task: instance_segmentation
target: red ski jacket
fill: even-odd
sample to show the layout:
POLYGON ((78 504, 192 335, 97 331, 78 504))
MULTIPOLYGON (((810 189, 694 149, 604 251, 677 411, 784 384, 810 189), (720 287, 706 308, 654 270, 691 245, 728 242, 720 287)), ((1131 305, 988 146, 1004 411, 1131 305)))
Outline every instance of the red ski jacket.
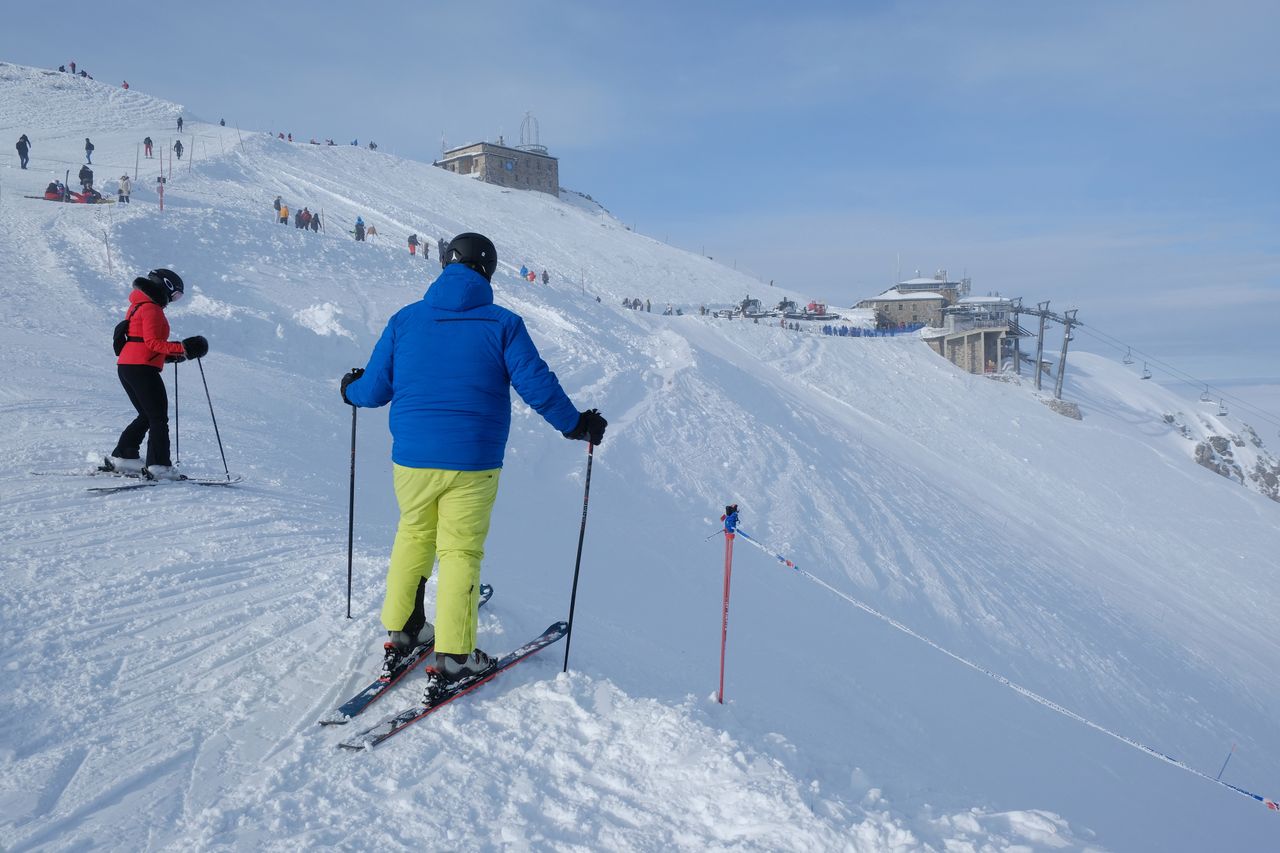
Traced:
POLYGON ((130 294, 128 337, 142 337, 141 342, 131 340, 126 343, 118 357, 117 364, 146 365, 163 368, 165 356, 184 356, 185 351, 181 342, 169 342, 170 327, 162 307, 136 287, 130 294))

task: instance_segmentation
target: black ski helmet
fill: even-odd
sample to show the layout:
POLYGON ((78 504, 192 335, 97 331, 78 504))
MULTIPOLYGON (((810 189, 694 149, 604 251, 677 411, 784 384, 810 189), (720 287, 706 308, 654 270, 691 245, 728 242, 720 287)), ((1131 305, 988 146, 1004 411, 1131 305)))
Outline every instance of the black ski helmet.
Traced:
POLYGON ((184 291, 184 283, 181 277, 170 269, 158 268, 149 272, 145 278, 137 278, 134 283, 155 301, 165 304, 169 304, 180 299, 184 291))
POLYGON ((481 274, 487 281, 491 279, 497 264, 497 253, 493 243, 482 234, 467 232, 455 236, 449 243, 441 259, 442 268, 454 263, 460 263, 481 274))

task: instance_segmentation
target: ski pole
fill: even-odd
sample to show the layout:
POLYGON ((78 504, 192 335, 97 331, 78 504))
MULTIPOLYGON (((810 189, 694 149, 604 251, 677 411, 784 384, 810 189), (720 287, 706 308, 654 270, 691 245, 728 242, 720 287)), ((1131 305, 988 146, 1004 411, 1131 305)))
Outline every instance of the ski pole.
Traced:
POLYGON ((562 671, 567 672, 569 656, 569 648, 571 639, 579 576, 579 571, 587 517, 594 446, 588 442, 588 458, 585 481, 583 507, 572 588, 570 609, 568 623, 569 627, 565 639, 565 657, 562 671))
POLYGON ((211 418, 224 467, 224 471, 228 480, 231 479, 226 461, 225 454, 218 429, 210 396, 202 365, 202 359, 197 359, 197 364, 199 368, 210 410, 211 418))
POLYGON ((352 412, 351 431, 349 506, 348 541, 347 558, 347 619, 351 618, 351 605, 353 566, 353 537, 356 459, 356 443, 357 409, 356 405, 351 405, 352 412))
POLYGON ((178 362, 175 361, 173 365, 174 371, 174 404, 175 426, 175 464, 180 464, 180 426, 179 403, 178 366, 178 362))

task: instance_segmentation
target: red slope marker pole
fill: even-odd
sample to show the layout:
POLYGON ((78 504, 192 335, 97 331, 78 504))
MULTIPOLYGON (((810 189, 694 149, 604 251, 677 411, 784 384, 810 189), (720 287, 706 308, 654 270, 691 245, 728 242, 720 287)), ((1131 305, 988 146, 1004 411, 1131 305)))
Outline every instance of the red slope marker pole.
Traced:
POLYGON ((725 559, 724 590, 722 612, 722 638, 720 662, 719 685, 717 696, 717 702, 723 705, 724 695, 724 676, 727 639, 727 626, 729 606, 732 563, 733 545, 738 518, 737 505, 726 506, 726 513, 721 519, 724 523, 725 545, 725 559))

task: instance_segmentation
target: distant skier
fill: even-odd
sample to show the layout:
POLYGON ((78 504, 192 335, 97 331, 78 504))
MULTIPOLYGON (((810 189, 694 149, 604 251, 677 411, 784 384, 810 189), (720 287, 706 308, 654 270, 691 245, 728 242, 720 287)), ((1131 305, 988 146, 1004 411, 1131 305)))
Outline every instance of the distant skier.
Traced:
POLYGON ((312 214, 305 205, 301 213, 301 227, 304 231, 310 228, 312 218, 312 214))
POLYGON ((321 224, 319 213, 313 213, 311 217, 311 230, 317 233, 321 230, 321 224))
POLYGON ((278 220, 282 204, 281 196, 277 195, 273 203, 273 207, 275 212, 275 216, 278 220))
POLYGON ((43 196, 45 200, 58 201, 63 201, 65 197, 65 188, 60 181, 55 181, 50 182, 45 191, 43 196))
POLYGON ((148 136, 143 140, 144 152, 146 158, 152 158, 153 146, 153 140, 148 136))
POLYGON ((81 167, 78 174, 78 178, 81 184, 83 190, 87 190, 92 187, 94 178, 93 172, 86 164, 81 167))
POLYGON ((548 272, 544 269, 541 275, 541 280, 544 285, 547 285, 549 282, 549 277, 548 272))
POLYGON ((74 60, 69 63, 70 73, 74 75, 76 72, 76 64, 74 60))
POLYGON ((297 210, 294 215, 294 226, 296 229, 300 229, 303 227, 302 222, 302 210, 297 210))
POLYGON ((131 203, 130 199, 131 189, 131 182, 128 174, 124 174, 120 177, 118 189, 118 202, 126 204, 131 203))
POLYGON ((527 279, 529 272, 526 266, 522 264, 519 271, 519 274, 522 279, 527 279))
POLYGON ((226 123, 225 124, 225 119, 220 119, 220 123, 219 123, 221 127, 225 127, 226 123))
POLYGON ((371 141, 368 146, 370 151, 376 151, 378 147, 376 143, 376 142, 371 141))
POLYGON ((439 238, 437 242, 438 256, 443 260, 446 254, 447 244, 443 238, 439 238))
POLYGON ((416 255, 416 251, 419 244, 418 236, 415 233, 408 236, 408 247, 410 255, 412 256, 416 255))
POLYGON ((91 157, 95 147, 86 136, 84 148, 86 157, 86 164, 92 165, 91 157))
POLYGON ((365 224, 362 217, 358 216, 355 225, 355 240, 361 242, 365 241, 365 224))
POLYGON ((183 147, 181 140, 175 142, 173 149, 177 157, 180 161, 182 159, 183 147))
POLYGON ((495 659, 475 647, 480 569, 511 421, 510 387, 566 438, 601 444, 607 423, 597 410, 578 411, 538 353, 520 315, 494 304, 490 280, 498 262, 494 244, 481 234, 467 233, 453 237, 442 260, 443 271, 421 300, 398 311, 388 323, 365 369, 352 370, 340 380, 343 401, 355 406, 378 407, 391 403, 393 480, 401 515, 389 566, 381 620, 389 635, 384 647, 384 673, 390 673, 416 644, 434 636, 436 653, 427 688, 489 671, 495 659), (426 621, 423 592, 437 555, 440 563, 434 626, 426 621))
POLYGON ((122 87, 125 91, 129 89, 129 84, 127 80, 123 80, 122 87))
POLYGON ((289 221, 289 210, 286 204, 282 203, 279 209, 279 224, 288 225, 289 221))
POLYGON ((176 119, 177 127, 177 132, 180 133, 183 131, 183 126, 184 122, 183 118, 180 114, 176 119))
POLYGON ((165 362, 204 357, 208 351, 208 343, 203 336, 188 337, 180 342, 167 340, 171 331, 163 308, 182 297, 184 287, 182 279, 170 269, 156 269, 134 280, 125 319, 127 323, 126 340, 117 360, 118 378, 138 416, 124 429, 108 461, 110 466, 121 471, 144 472, 153 479, 176 479, 178 475, 171 465, 168 419, 167 393, 161 374, 165 362), (144 435, 148 438, 145 463, 139 457, 144 435))
POLYGON ((20 161, 20 168, 25 170, 27 168, 29 161, 28 155, 31 145, 30 141, 25 133, 21 135, 16 144, 16 149, 19 155, 20 161))

